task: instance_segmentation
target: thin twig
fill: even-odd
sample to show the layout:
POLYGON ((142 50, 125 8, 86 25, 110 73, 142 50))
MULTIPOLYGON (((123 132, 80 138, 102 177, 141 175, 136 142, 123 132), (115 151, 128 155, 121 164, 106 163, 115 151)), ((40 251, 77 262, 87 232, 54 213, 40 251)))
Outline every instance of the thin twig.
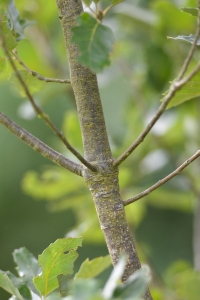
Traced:
MULTIPOLYGON (((198 64, 194 69, 194 70, 190 72, 188 76, 186 76, 183 80, 182 78, 186 71, 194 53, 195 48, 197 39, 200 34, 200 11, 199 9, 198 18, 198 25, 194 41, 192 45, 188 55, 179 74, 177 79, 174 81, 170 87, 169 91, 153 117, 146 127, 131 145, 123 154, 114 161, 113 165, 114 167, 118 166, 137 148, 143 141, 157 121, 166 109, 169 103, 174 96, 176 92, 182 88, 199 70, 200 68, 200 61, 198 64)), ((200 1, 198 1, 198 5, 200 8, 200 1)))
POLYGON ((68 150, 70 150, 84 165, 92 171, 94 172, 97 170, 95 166, 91 164, 87 161, 85 159, 77 150, 73 148, 66 138, 62 132, 58 130, 54 123, 50 120, 49 116, 45 113, 44 112, 41 107, 37 105, 32 96, 26 84, 17 69, 8 50, 5 45, 3 39, 3 48, 8 59, 17 77, 25 92, 35 111, 37 115, 43 119, 46 123, 61 140, 64 143, 68 150))
POLYGON ((135 196, 127 200, 123 201, 123 205, 126 206, 148 195, 153 191, 171 179, 176 176, 182 171, 190 164, 200 156, 200 150, 198 150, 195 154, 188 159, 180 166, 174 171, 162 179, 160 180, 155 184, 149 188, 135 196))
POLYGON ((17 51, 15 50, 16 51, 12 51, 12 53, 15 57, 19 63, 21 65, 33 76, 42 81, 44 81, 48 83, 48 82, 65 83, 70 83, 70 80, 68 79, 61 79, 51 78, 45 77, 36 72, 32 70, 22 61, 18 55, 17 51))
POLYGON ((83 166, 74 162, 73 162, 65 157, 65 156, 48 146, 40 140, 8 118, 4 113, 0 112, 0 123, 4 126, 21 140, 25 142, 27 144, 33 149, 38 152, 46 158, 72 172, 80 176, 82 176, 82 174, 83 166))
POLYGON ((198 1, 198 23, 196 32, 194 41, 191 47, 187 57, 184 62, 183 66, 177 78, 177 80, 181 80, 183 77, 188 68, 189 65, 194 53, 196 48, 196 44, 200 34, 200 1, 198 1))

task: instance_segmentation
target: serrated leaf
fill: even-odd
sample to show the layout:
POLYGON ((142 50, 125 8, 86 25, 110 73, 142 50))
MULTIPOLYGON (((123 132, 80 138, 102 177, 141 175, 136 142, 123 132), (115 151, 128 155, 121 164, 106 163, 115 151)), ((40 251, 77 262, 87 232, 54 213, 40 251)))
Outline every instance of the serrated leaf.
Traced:
POLYGON ((17 268, 18 273, 23 279, 26 284, 34 293, 38 294, 38 292, 35 288, 32 281, 34 277, 38 275, 41 271, 41 269, 36 258, 34 257, 32 253, 31 253, 24 247, 19 249, 14 250, 13 255, 14 260, 17 265, 16 270, 17 268))
POLYGON ((191 14, 193 16, 198 17, 198 8, 181 8, 181 11, 187 13, 191 14))
POLYGON ((90 68, 94 72, 101 72, 105 66, 109 66, 110 62, 109 56, 113 46, 114 41, 114 37, 112 32, 110 28, 100 23, 89 15, 89 14, 85 12, 77 18, 77 22, 78 26, 73 28, 72 29, 73 34, 71 42, 76 44, 79 48, 81 53, 77 60, 82 64, 90 68))
POLYGON ((2 23, 1 21, 2 33, 3 31, 3 36, 5 43, 6 47, 10 50, 12 50, 16 48, 17 47, 17 43, 15 38, 12 33, 12 32, 7 26, 7 22, 3 21, 2 23))
POLYGON ((83 0, 83 1, 86 6, 90 6, 92 2, 92 0, 83 0))
POLYGON ((18 290, 14 285, 11 280, 5 272, 0 271, 0 287, 1 287, 5 290, 12 295, 17 296, 15 297, 19 300, 24 300, 18 290))
POLYGON ((61 274, 67 275, 73 273, 73 268, 74 262, 78 256, 77 252, 74 250, 78 248, 77 247, 81 246, 82 242, 82 238, 81 237, 77 238, 69 238, 59 239, 55 242, 47 247, 39 257, 38 261, 42 269, 42 275, 37 276, 33 280, 34 284, 40 293, 44 296, 48 295, 52 291, 58 287, 58 283, 57 276, 61 274), (63 253, 69 251, 68 255, 63 253))
POLYGON ((20 15, 15 5, 14 0, 10 0, 8 3, 6 15, 8 19, 8 27, 12 30, 13 34, 16 38, 17 41, 19 41, 24 38, 24 36, 23 32, 26 27, 34 23, 32 22, 27 22, 24 20, 20 19, 20 15))
MULTIPOLYGON (((181 104, 185 102, 186 101, 193 99, 199 96, 200 96, 200 74, 197 74, 189 81, 179 90, 176 93, 172 99, 167 107, 168 108, 170 108, 181 104)), ((167 91, 163 94, 165 95, 169 92, 167 91)), ((163 97, 161 101, 163 102, 164 98, 163 97)))
POLYGON ((108 255, 104 257, 99 257, 94 259, 90 261, 89 260, 88 258, 83 262, 78 272, 76 273, 75 278, 79 278, 88 279, 96 277, 98 275, 111 265, 111 260, 109 255, 108 255))
MULTIPOLYGON (((28 87, 31 94, 33 94, 36 92, 40 91, 44 84, 45 84, 44 82, 39 80, 31 75, 28 71, 24 70, 18 70, 18 72, 20 75, 22 79, 26 84, 28 87)), ((14 86, 18 92, 19 92, 22 97, 27 97, 25 92, 15 73, 14 72, 11 76, 10 81, 14 86)))
MULTIPOLYGON (((177 40, 181 40, 185 41, 189 43, 193 43, 195 39, 195 35, 193 34, 188 35, 190 36, 185 36, 181 35, 177 37, 166 37, 169 39, 177 40)), ((200 44, 200 37, 198 37, 196 44, 198 47, 200 44)))

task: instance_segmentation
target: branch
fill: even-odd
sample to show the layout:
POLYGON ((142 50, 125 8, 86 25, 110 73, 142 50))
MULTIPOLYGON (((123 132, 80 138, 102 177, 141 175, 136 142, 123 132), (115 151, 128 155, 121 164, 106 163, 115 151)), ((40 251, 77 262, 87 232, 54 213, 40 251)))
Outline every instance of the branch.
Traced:
POLYGON ((21 140, 23 141, 36 151, 38 152, 46 158, 57 164, 62 167, 80 176, 82 176, 82 174, 83 166, 79 164, 75 163, 68 159, 60 153, 59 153, 51 148, 34 136, 18 125, 7 117, 4 113, 0 112, 0 123, 4 126, 21 140))
POLYGON ((200 69, 200 61, 198 64, 191 73, 183 79, 182 79, 186 71, 194 53, 197 40, 200 35, 200 1, 198 1, 198 5, 199 9, 198 14, 198 25, 194 41, 188 54, 188 55, 185 60, 182 68, 176 80, 171 85, 168 93, 165 97, 162 103, 153 117, 146 127, 126 151, 119 157, 114 161, 113 166, 116 167, 120 165, 143 141, 157 121, 166 109, 169 103, 174 96, 176 92, 182 88, 200 69))
POLYGON ((83 156, 74 148, 72 146, 68 141, 62 132, 57 129, 57 128, 46 113, 45 114, 41 107, 37 105, 32 96, 28 88, 28 87, 18 71, 18 70, 15 65, 9 52, 5 45, 4 40, 3 41, 3 48, 8 59, 19 81, 25 92, 35 111, 37 115, 43 119, 46 123, 60 139, 65 145, 69 151, 70 150, 87 168, 94 172, 96 171, 96 167, 85 160, 83 156))
POLYGON ((17 51, 12 51, 12 53, 15 57, 19 63, 21 65, 33 76, 42 81, 44 81, 48 83, 48 82, 65 83, 70 83, 70 80, 68 79, 61 79, 51 78, 45 77, 34 71, 29 68, 20 58, 17 53, 17 51))
POLYGON ((180 166, 173 172, 168 175, 149 188, 135 196, 125 201, 123 201, 123 205, 126 206, 148 195, 153 191, 171 179, 176 176, 182 171, 190 164, 200 156, 200 150, 198 150, 195 154, 188 159, 180 166))
POLYGON ((195 51, 197 41, 199 37, 200 33, 200 1, 198 0, 198 26, 196 32, 194 41, 192 45, 188 54, 188 55, 185 60, 182 68, 177 78, 177 80, 181 80, 183 77, 188 68, 189 65, 195 51))

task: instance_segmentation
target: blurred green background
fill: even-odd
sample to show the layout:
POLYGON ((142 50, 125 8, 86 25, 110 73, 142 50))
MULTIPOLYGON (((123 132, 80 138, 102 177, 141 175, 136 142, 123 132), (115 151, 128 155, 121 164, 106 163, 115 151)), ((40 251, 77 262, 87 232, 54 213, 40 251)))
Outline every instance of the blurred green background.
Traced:
MULTIPOLYGON (((98 75, 100 89, 109 137, 114 157, 118 157, 138 135, 156 111, 163 93, 169 88, 169 82, 175 79, 190 48, 186 43, 168 40, 166 36, 188 35, 195 32, 196 19, 188 14, 182 13, 179 8, 186 6, 196 6, 196 1, 171 1, 153 0, 127 1, 111 9, 104 22, 114 30, 116 41, 112 56, 112 64, 103 73, 98 75)), ((25 246, 36 256, 53 241, 67 234, 72 236, 83 235, 83 248, 79 251, 80 255, 77 265, 87 257, 91 258, 107 254, 107 250, 98 223, 92 201, 82 179, 63 170, 46 160, 15 137, 0 125, 0 269, 13 271, 14 267, 11 254, 14 249, 25 246)), ((148 196, 126 208, 127 216, 134 233, 142 262, 150 265, 153 275, 152 288, 154 299, 198 299, 198 278, 191 275, 194 267, 193 248, 195 232, 194 227, 194 213, 200 200, 199 178, 200 163, 197 161, 181 174, 148 196)), ((200 105, 197 98, 167 111, 146 139, 138 148, 120 167, 120 183, 122 194, 124 200, 144 190, 171 172, 199 149, 200 141, 199 135, 200 105)), ((36 22, 25 30, 26 39, 21 41, 17 48, 19 56, 32 69, 48 77, 69 78, 69 73, 64 43, 57 13, 55 1, 48 1, 48 5, 43 0, 14 0, 21 14, 21 17, 36 22)), ((35 116, 26 98, 24 98, 17 86, 9 66, 1 65, 0 74, 0 110, 20 125, 58 151, 75 160, 45 124, 35 116)), ((58 127, 64 131, 73 145, 82 152, 80 132, 73 93, 70 85, 39 83, 28 77, 29 86, 34 90, 34 98, 41 105, 58 127)), ((8 295, 0 289, 0 300, 8 299, 8 295)), ((110 2, 101 0, 100 6, 105 7, 110 2)), ((193 59, 193 65, 198 61, 198 52, 193 59)), ((4 57, 1 49, 0 57, 4 57)))

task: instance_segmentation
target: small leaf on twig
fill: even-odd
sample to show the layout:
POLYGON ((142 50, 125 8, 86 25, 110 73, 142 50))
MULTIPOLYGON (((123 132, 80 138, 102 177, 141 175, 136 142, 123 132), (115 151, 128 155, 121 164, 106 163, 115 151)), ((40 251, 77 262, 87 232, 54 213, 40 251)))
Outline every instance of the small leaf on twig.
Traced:
POLYGON ((17 41, 19 41, 24 38, 24 34, 23 33, 25 28, 33 24, 33 22, 28 22, 20 18, 20 14, 15 5, 14 0, 9 0, 8 3, 6 14, 8 20, 7 24, 10 29, 15 37, 17 41))
POLYGON ((198 15, 198 8, 181 8, 181 11, 192 15, 193 16, 197 17, 198 15))
POLYGON ((92 17, 86 12, 77 18, 78 26, 72 28, 73 36, 71 42, 76 44, 79 48, 81 53, 77 60, 84 65, 90 68, 94 72, 101 72, 105 66, 109 65, 110 61, 109 56, 113 46, 114 41, 114 37, 112 32, 110 28, 100 23, 92 17))
MULTIPOLYGON (((188 35, 190 36, 185 36, 181 35, 176 37, 167 37, 168 39, 179 40, 185 41, 189 43, 193 43, 195 39, 195 35, 193 34, 188 35)), ((198 37, 196 44, 198 46, 200 46, 200 37, 198 37)))
MULTIPOLYGON (((170 102, 167 108, 171 108, 171 107, 179 105, 185 102, 186 101, 193 99, 200 96, 200 74, 196 74, 193 78, 186 83, 180 90, 178 90, 170 102)), ((167 95, 168 91, 167 90, 164 94, 164 96, 167 95)), ((164 98, 161 100, 163 103, 164 98)))

